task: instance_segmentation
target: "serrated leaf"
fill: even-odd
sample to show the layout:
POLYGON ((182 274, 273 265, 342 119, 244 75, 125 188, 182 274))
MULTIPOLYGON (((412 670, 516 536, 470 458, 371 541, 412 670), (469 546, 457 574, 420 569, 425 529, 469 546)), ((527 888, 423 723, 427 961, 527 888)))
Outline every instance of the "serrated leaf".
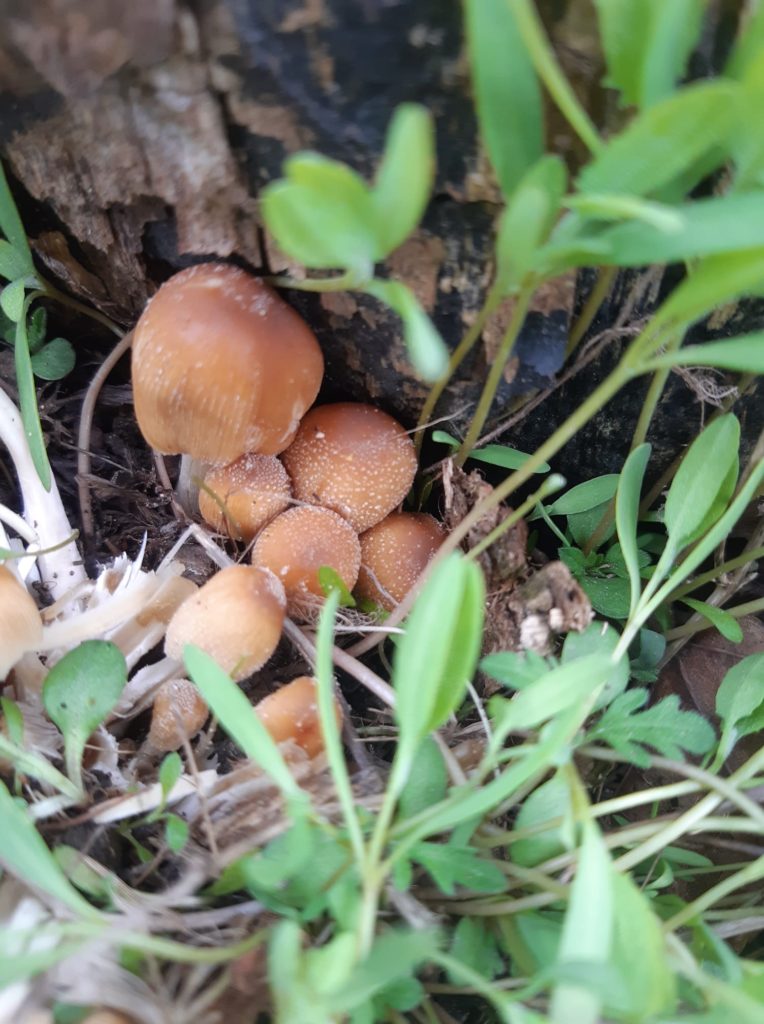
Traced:
POLYGON ((600 615, 617 620, 623 620, 628 617, 630 606, 630 589, 628 580, 616 575, 607 577, 587 573, 580 577, 579 581, 595 612, 600 615))
POLYGON ((572 488, 548 506, 547 511, 552 515, 567 515, 580 513, 594 509, 613 498, 617 490, 619 479, 619 474, 605 474, 582 483, 572 488))
MULTIPOLYGON (((561 653, 561 660, 564 664, 595 653, 606 654, 612 659, 620 639, 620 635, 612 626, 599 622, 593 622, 582 632, 571 632, 566 636, 561 653)), ((629 680, 629 666, 627 656, 621 656, 617 662, 613 662, 611 671, 602 693, 593 706, 594 712, 608 704, 625 690, 629 680)))
POLYGON ((648 107, 671 93, 682 73, 700 33, 706 0, 613 0, 595 0, 601 38, 608 69, 607 84, 619 89, 625 102, 642 107, 648 107))
POLYGON ((459 847, 449 844, 423 842, 417 844, 410 852, 410 858, 424 867, 432 877, 443 893, 450 896, 455 894, 457 885, 474 891, 490 893, 502 891, 506 885, 506 879, 500 868, 491 861, 480 856, 478 850, 470 846, 459 847))
POLYGON ((428 202, 435 170, 434 132, 431 114, 423 106, 408 103, 397 107, 389 125, 382 159, 371 194, 372 205, 377 219, 377 236, 385 255, 404 242, 420 221, 428 202))
POLYGON ((481 135, 504 195, 510 196, 524 174, 543 154, 544 122, 541 91, 531 59, 517 26, 515 15, 506 0, 465 0, 466 32, 474 95, 481 135))
POLYGON ((558 215, 566 184, 566 171, 562 160, 555 156, 544 156, 526 173, 518 185, 500 219, 496 239, 496 266, 495 287, 502 294, 511 294, 519 290, 525 278, 533 270, 536 260, 536 253, 546 240, 558 215))
POLYGON ((24 275, 34 274, 34 267, 27 237, 9 188, 6 176, 2 166, 0 166, 0 229, 7 240, 24 262, 24 275))
POLYGON ((302 153, 287 160, 284 166, 285 178, 265 187, 262 198, 262 209, 265 222, 278 244, 289 256, 312 268, 343 268, 364 275, 369 274, 373 263, 384 254, 377 233, 377 221, 369 188, 357 174, 344 164, 312 153, 302 153))
POLYGON ((621 193, 640 196, 654 195, 661 188, 670 184, 698 160, 725 140, 729 130, 729 109, 739 96, 739 87, 731 82, 718 80, 687 86, 678 93, 660 101, 636 117, 624 131, 610 140, 598 155, 581 173, 578 180, 579 189, 585 193, 621 193))
POLYGON ((437 932, 431 929, 406 930, 402 929, 391 929, 377 938, 367 958, 354 966, 351 978, 343 988, 331 996, 331 1006, 336 1016, 366 1003, 378 993, 397 980, 410 977, 419 965, 430 959, 440 945, 440 938, 437 932))
POLYGON ((34 373, 38 378, 48 381, 56 381, 65 377, 74 369, 76 358, 74 350, 70 342, 63 338, 58 337, 51 340, 32 355, 31 362, 34 373))
POLYGON ((43 684, 42 697, 47 714, 63 735, 67 773, 72 782, 79 783, 81 778, 81 763, 86 741, 117 704, 127 681, 127 667, 124 656, 115 644, 99 640, 91 640, 82 643, 59 660, 48 673, 43 684))
POLYGON ((647 702, 648 690, 636 688, 623 693, 607 708, 597 724, 588 734, 588 739, 603 741, 637 766, 647 767, 649 763, 648 749, 654 750, 666 757, 676 760, 683 760, 685 752, 691 754, 704 754, 710 750, 715 740, 714 730, 705 718, 693 711, 685 711, 680 708, 678 697, 673 694, 645 710, 641 710, 647 702))
POLYGON ((18 279, 5 286, 0 294, 0 307, 5 315, 14 323, 18 323, 23 316, 26 285, 25 279, 18 279))
POLYGON ((738 448, 740 439, 740 425, 734 414, 725 414, 711 422, 694 441, 686 453, 673 480, 667 496, 664 513, 664 521, 671 543, 677 551, 691 543, 708 530, 724 512, 734 492, 739 470, 738 448))
POLYGON ((710 624, 715 627, 723 637, 733 643, 740 643, 743 639, 742 629, 738 621, 728 612, 723 609, 695 599, 683 597, 682 602, 707 619, 710 624))
POLYGON ((644 475, 651 452, 651 445, 643 444, 630 453, 622 470, 616 494, 615 516, 617 533, 630 583, 630 604, 627 614, 632 614, 637 604, 641 591, 641 577, 637 543, 637 532, 640 497, 644 475))
POLYGON ((424 380, 437 380, 444 372, 448 365, 448 351, 439 333, 418 302, 412 291, 405 285, 397 281, 375 279, 365 286, 365 291, 390 306, 403 320, 404 338, 412 365, 424 380))
MULTIPOLYGON (((497 947, 496 938, 479 918, 462 917, 454 930, 450 950, 451 956, 490 981, 503 970, 503 962, 497 947)), ((453 974, 450 980, 455 984, 460 984, 462 980, 460 976, 453 974)))
POLYGON ((742 659, 726 673, 716 695, 716 711, 722 721, 722 735, 720 741, 722 760, 728 755, 738 738, 764 727, 764 721, 759 722, 756 716, 764 704, 764 654, 753 654, 742 659))
POLYGON ((442 725, 461 704, 476 667, 481 645, 485 590, 482 575, 477 565, 458 554, 452 554, 433 569, 406 622, 405 633, 398 644, 394 661, 393 682, 396 692, 395 716, 399 729, 399 751, 405 751, 405 758, 411 758, 425 736, 442 725))
POLYGON ((505 731, 533 729, 574 705, 581 705, 607 681, 614 668, 607 654, 592 654, 552 669, 537 681, 517 693, 510 702, 495 697, 491 702, 491 708, 501 708, 500 728, 505 731))

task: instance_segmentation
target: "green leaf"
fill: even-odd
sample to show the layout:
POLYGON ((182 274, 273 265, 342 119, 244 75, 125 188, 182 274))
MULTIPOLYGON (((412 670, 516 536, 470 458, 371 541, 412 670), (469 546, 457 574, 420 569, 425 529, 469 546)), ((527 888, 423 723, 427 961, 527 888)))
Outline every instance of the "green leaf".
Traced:
POLYGON ((546 240, 555 223, 566 186, 566 172, 564 162, 557 156, 544 156, 526 173, 518 185, 499 221, 496 243, 496 267, 495 288, 501 294, 510 294, 518 291, 526 277, 534 268, 537 251, 546 240))
MULTIPOLYGON (((508 446, 503 445, 489 444, 480 448, 472 449, 467 458, 513 470, 518 469, 527 462, 531 456, 508 446)), ((446 444, 453 449, 458 448, 462 442, 445 431, 439 429, 432 432, 431 438, 434 442, 446 444)), ((550 472, 551 468, 547 463, 542 463, 534 472, 539 473, 545 473, 550 472)))
MULTIPOLYGON (((705 199, 676 206, 675 210, 681 216, 681 227, 669 233, 645 221, 633 221, 616 225, 599 233, 597 237, 596 261, 604 265, 632 266, 657 263, 668 263, 717 254, 729 254, 742 250, 752 250, 760 248, 764 227, 764 195, 760 192, 705 199)), ((555 245, 551 243, 545 249, 548 259, 555 254, 555 245)), ((744 284, 738 287, 738 293, 746 292, 744 284)), ((716 300, 711 299, 709 308, 714 305, 716 300)))
POLYGON ((733 643, 740 643, 743 639, 742 629, 738 621, 727 611, 702 601, 684 597, 682 602, 707 619, 711 625, 715 627, 723 637, 733 643))
POLYGON ((0 307, 5 315, 14 323, 18 323, 23 315, 26 284, 25 279, 18 279, 5 286, 0 294, 0 307))
MULTIPOLYGON (((22 315, 16 326, 14 348, 14 360, 20 410, 25 434, 34 466, 45 490, 49 491, 52 483, 52 475, 40 421, 26 327, 26 315, 22 315)), ((29 299, 25 302, 28 308, 29 299)))
POLYGON ((608 69, 607 84, 620 90, 625 103, 647 108, 673 92, 677 81, 682 75, 688 59, 699 37, 706 0, 613 0, 595 0, 601 37, 608 69))
POLYGON ((510 844, 508 851, 512 862, 524 866, 533 867, 565 851, 566 843, 563 837, 563 826, 565 818, 571 814, 570 788, 561 774, 555 774, 552 778, 534 790, 524 801, 513 826, 514 831, 537 827, 561 819, 531 837, 514 841, 510 844))
POLYGON ((124 656, 115 644, 98 640, 91 640, 82 643, 59 660, 47 674, 42 689, 43 704, 48 715, 64 736, 66 769, 70 779, 81 786, 81 760, 87 740, 117 704, 127 681, 127 667, 124 656))
POLYGON ((45 339, 47 328, 47 315, 44 306, 39 306, 28 316, 27 325, 28 344, 30 353, 34 354, 42 345, 45 339))
POLYGON ((32 355, 31 360, 33 372, 38 378, 48 381, 56 381, 65 377, 73 370, 76 360, 75 352, 70 342, 61 337, 53 339, 32 355))
POLYGON ((586 511, 567 516, 567 529, 575 543, 583 547, 589 543, 591 539, 599 530, 604 518, 609 517, 609 524, 599 540, 597 547, 607 542, 615 533, 616 529, 611 500, 586 511))
POLYGON ((707 531, 722 515, 734 492, 739 470, 738 448, 740 437, 740 424, 733 414, 726 414, 711 422, 694 441, 685 455, 668 492, 664 513, 664 520, 670 542, 676 552, 691 543, 707 531))
POLYGON ((262 195, 262 212, 267 227, 286 254, 311 268, 342 268, 356 272, 362 277, 370 276, 372 264, 384 255, 377 233, 377 215, 372 203, 370 190, 363 180, 346 165, 312 153, 302 153, 288 159, 284 166, 285 178, 267 186, 262 195))
POLYGON ((398 643, 394 662, 393 681, 396 692, 395 718, 399 728, 399 751, 404 760, 410 760, 424 737, 441 726, 462 703, 468 682, 472 679, 480 652, 484 610, 485 588, 481 572, 475 563, 455 553, 436 566, 429 576, 406 623, 405 633, 398 643))
POLYGON ((616 493, 619 480, 619 474, 607 474, 587 481, 572 488, 556 500, 546 509, 550 515, 567 515, 579 513, 591 510, 611 500, 616 493))
POLYGON ((622 470, 616 494, 616 505, 615 512, 617 532, 630 583, 630 602, 628 614, 633 614, 641 593, 641 577, 637 543, 638 516, 641 491, 644 475, 651 452, 651 445, 643 444, 630 453, 622 470))
POLYGON ((187 844, 189 837, 189 827, 186 821, 177 815, 171 813, 166 816, 165 821, 165 841, 169 849, 176 854, 180 853, 187 844))
POLYGON ((18 746, 23 746, 25 729, 23 716, 17 703, 9 698, 5 697, 0 697, 0 707, 3 719, 2 724, 8 736, 10 742, 18 746))
POLYGON ((532 729, 571 707, 581 705, 604 685, 612 673, 613 668, 609 655, 598 653, 581 658, 550 670, 545 676, 516 694, 510 702, 494 697, 490 703, 491 709, 501 708, 501 716, 496 728, 506 735, 509 731, 532 729))
POLYGON ((682 216, 675 207, 627 195, 590 194, 567 196, 564 205, 585 217, 596 220, 613 221, 627 221, 636 220, 643 221, 659 231, 667 233, 674 233, 680 231, 684 225, 682 216))
POLYGON ((742 373, 764 374, 764 331, 755 333, 724 341, 709 342, 701 345, 686 346, 674 352, 658 355, 650 360, 650 368, 680 366, 710 366, 742 373))
POLYGON ((629 876, 611 872, 614 902, 614 930, 610 964, 618 976, 618 984, 612 987, 618 998, 614 1001, 612 992, 607 1000, 606 1013, 618 1020, 641 1021, 653 1020, 657 1014, 672 1011, 676 1000, 676 983, 674 973, 670 965, 661 923, 646 897, 629 876), (639 950, 639 956, 634 955, 634 950, 639 950))
MULTIPOLYGON (((450 952, 451 956, 489 980, 495 977, 503 971, 503 961, 498 951, 495 937, 481 920, 463 917, 454 929, 450 952)), ((454 975, 450 977, 453 984, 461 984, 462 978, 454 975)))
POLYGON ((556 663, 553 658, 547 659, 532 651, 521 652, 509 652, 498 652, 485 656, 480 662, 479 668, 492 678, 517 690, 522 689, 544 676, 556 663))
POLYGON ((371 196, 372 205, 377 221, 377 235, 385 255, 402 243, 417 226, 427 205, 435 171, 434 129, 431 116, 425 108, 417 104, 408 103, 397 106, 388 129, 382 161, 378 170, 371 196))
POLYGON ((608 577, 586 573, 580 577, 579 581, 593 608, 596 613, 617 620, 624 620, 629 616, 630 598, 630 588, 627 580, 617 575, 608 577))
POLYGON ((247 756, 264 770, 280 788, 287 799, 302 803, 305 797, 295 781, 277 745, 241 690, 208 654, 193 645, 187 645, 183 651, 184 660, 188 673, 212 711, 228 734, 247 756))
POLYGON ((321 566, 318 570, 318 582, 325 597, 328 597, 335 589, 339 595, 339 602, 341 607, 356 607, 356 602, 339 574, 331 566, 321 566))
POLYGON ((447 793, 448 775, 443 757, 437 744, 431 737, 426 737, 418 749, 412 764, 411 772, 398 800, 398 818, 403 819, 413 817, 422 811, 444 799, 447 793))
POLYGON ((544 121, 541 92, 532 61, 518 29, 515 15, 506 0, 465 0, 466 33, 475 101, 481 135, 505 196, 511 195, 525 173, 543 154, 544 121))
POLYGON ((597 156, 581 173, 578 180, 579 189, 585 193, 623 193, 628 195, 647 196, 670 184, 702 157, 726 140, 729 129, 729 113, 731 105, 737 102, 740 92, 739 86, 731 82, 719 80, 687 86, 678 93, 660 101, 634 119, 624 131, 610 140, 597 156))
POLYGON ((162 792, 163 800, 165 800, 180 778, 183 773, 183 763, 177 751, 173 751, 165 756, 160 764, 158 772, 158 779, 162 792))
POLYGON ((34 274, 34 266, 29 245, 25 231, 9 188, 6 176, 2 166, 0 166, 0 229, 7 240, 14 249, 24 264, 24 276, 34 274))
POLYGON ((49 896, 73 912, 76 917, 88 920, 101 920, 101 914, 91 906, 68 881, 27 812, 26 805, 11 796, 4 784, 0 781, 0 819, 4 823, 0 833, 0 863, 8 873, 49 896))
POLYGON ((29 269, 24 257, 6 240, 0 238, 0 276, 10 281, 22 280, 29 274, 29 269))
POLYGON ((764 48, 764 8, 760 5, 752 5, 742 16, 743 20, 739 30, 725 69, 725 75, 738 79, 743 79, 760 61, 762 52, 764 48))
POLYGON ((502 891, 506 885, 506 878, 497 864, 480 856, 478 850, 471 846, 458 846, 450 844, 421 842, 410 851, 410 858, 424 867, 444 894, 451 896, 455 894, 457 885, 478 892, 494 893, 502 891))
MULTIPOLYGON (((557 966, 562 968, 567 964, 576 964, 606 967, 610 959, 614 927, 613 871, 609 855, 598 828, 594 823, 588 821, 583 824, 583 837, 579 852, 577 873, 572 885, 558 953, 557 966)), ((557 983, 552 993, 550 1005, 550 1019, 553 1024, 597 1024, 600 1018, 601 997, 590 989, 571 981, 557 983)))
MULTIPOLYGON (((593 654, 607 654, 612 659, 621 637, 612 626, 599 622, 594 622, 581 632, 571 632, 566 636, 561 653, 561 662, 565 664, 593 654)), ((623 692, 628 684, 630 673, 628 659, 623 655, 618 661, 612 663, 611 672, 602 693, 593 706, 593 711, 600 710, 623 692)))
POLYGON ((412 365, 422 378, 429 381, 439 378, 445 371, 448 365, 448 351, 440 335, 430 319, 423 310, 411 290, 401 283, 396 281, 375 279, 364 288, 366 292, 387 304, 402 318, 404 327, 404 338, 412 365))
POLYGON ((753 654, 742 659, 726 673, 716 695, 716 711, 722 722, 722 733, 719 746, 722 761, 726 758, 740 737, 764 728, 764 716, 760 713, 764 707, 764 654, 753 654))
POLYGON ((683 751, 692 754, 705 754, 712 748, 715 740, 714 730, 706 719, 694 711, 685 711, 680 708, 678 697, 674 694, 641 711, 648 699, 648 690, 636 688, 627 691, 614 700, 588 735, 587 739, 604 741, 621 755, 639 767, 648 767, 649 759, 646 747, 674 760, 683 760, 683 751))

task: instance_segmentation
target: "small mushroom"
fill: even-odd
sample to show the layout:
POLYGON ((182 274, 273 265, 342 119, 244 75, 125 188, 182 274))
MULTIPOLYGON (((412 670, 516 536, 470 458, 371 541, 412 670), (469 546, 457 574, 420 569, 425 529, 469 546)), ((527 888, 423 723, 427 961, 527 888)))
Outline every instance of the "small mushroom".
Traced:
POLYGON ((215 530, 248 543, 270 521, 289 506, 291 495, 290 481, 282 464, 276 457, 248 453, 234 462, 214 467, 207 472, 199 496, 199 510, 204 520, 215 530))
POLYGON ((360 565, 360 544, 354 529, 338 514, 328 509, 310 505, 290 509, 278 516, 259 534, 252 551, 252 563, 274 573, 283 584, 287 599, 287 607, 290 614, 298 614, 316 598, 323 598, 323 593, 317 571, 324 566, 332 567, 350 591, 355 585, 360 565))
POLYGON ((37 606, 25 587, 7 567, 0 565, 0 681, 4 680, 15 664, 29 651, 33 651, 42 645, 43 630, 41 618, 37 606))
POLYGON ((180 661, 186 644, 195 644, 207 653, 235 680, 242 680, 261 667, 273 654, 281 636, 286 604, 283 586, 272 573, 263 568, 235 565, 221 570, 181 604, 168 625, 165 640, 165 654, 180 661))
POLYGON ((155 450, 168 454, 182 453, 209 463, 233 461, 248 451, 274 455, 284 449, 292 439, 302 416, 316 398, 323 375, 323 358, 315 336, 305 322, 264 283, 232 265, 202 264, 178 273, 165 283, 148 304, 135 327, 132 350, 132 375, 136 417, 144 437, 155 450))
MULTIPOLYGON (((255 707, 256 712, 275 741, 279 743, 291 740, 305 751, 311 759, 324 750, 324 744, 317 704, 316 680, 312 677, 302 676, 281 687, 260 701, 255 707)), ((335 699, 334 706, 338 727, 342 725, 342 712, 335 699)))
POLYGON ((417 467, 414 445, 402 426, 390 416, 373 406, 357 403, 338 403, 311 409, 303 419, 292 444, 283 454, 283 461, 291 478, 296 499, 330 508, 341 515, 360 533, 377 524, 402 501, 412 485, 417 467))
POLYGON ((390 611, 403 599, 422 573, 444 539, 445 530, 432 516, 420 513, 393 513, 360 536, 361 566, 355 592, 358 597, 373 601, 390 611))
POLYGON ((208 706, 193 683, 186 679, 174 679, 166 682, 159 687, 154 700, 148 738, 148 746, 161 753, 177 750, 187 738, 191 738, 201 729, 209 714, 208 706))

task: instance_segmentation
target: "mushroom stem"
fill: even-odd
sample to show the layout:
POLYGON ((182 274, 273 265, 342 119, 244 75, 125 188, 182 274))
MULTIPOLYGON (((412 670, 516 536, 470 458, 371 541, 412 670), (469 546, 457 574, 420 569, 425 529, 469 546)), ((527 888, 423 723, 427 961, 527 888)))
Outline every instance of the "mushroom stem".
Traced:
POLYGON ((200 487, 210 464, 186 454, 182 454, 181 458, 178 478, 175 487, 175 496, 176 500, 188 517, 192 520, 198 516, 198 503, 200 487))
MULTIPOLYGON (((5 392, 0 388, 0 439, 7 448, 15 467, 23 503, 23 517, 29 527, 33 530, 41 548, 52 548, 74 533, 64 509, 55 479, 52 480, 50 490, 46 491, 35 469, 25 434, 20 412, 5 392)), ((37 560, 41 577, 53 597, 57 598, 72 587, 87 579, 77 547, 73 540, 57 549, 38 554, 37 560)))

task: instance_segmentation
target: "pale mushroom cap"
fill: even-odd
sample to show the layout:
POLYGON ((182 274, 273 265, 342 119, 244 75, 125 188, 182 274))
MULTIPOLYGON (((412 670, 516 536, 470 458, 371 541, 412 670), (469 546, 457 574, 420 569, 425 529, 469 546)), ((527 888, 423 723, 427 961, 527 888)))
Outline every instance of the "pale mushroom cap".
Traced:
POLYGON ((402 426, 390 416, 375 407, 358 403, 339 403, 313 408, 303 419, 293 442, 283 455, 283 461, 291 478, 295 497, 299 500, 324 506, 338 512, 360 533, 378 523, 402 501, 412 485, 417 467, 414 445, 402 426))
POLYGON ((391 611, 405 596, 420 576, 444 539, 445 530, 432 516, 421 513, 394 513, 360 536, 361 566, 355 592, 358 597, 372 601, 391 611))
MULTIPOLYGON (((317 683, 313 677, 302 676, 283 686, 263 699, 255 706, 255 710, 270 734, 277 743, 292 740, 312 758, 325 749, 317 703, 317 683)), ((335 699, 334 706, 338 726, 342 725, 342 712, 335 699)))
POLYGON ((0 565, 0 681, 4 680, 17 661, 27 652, 34 650, 42 645, 42 623, 37 605, 24 586, 7 567, 0 565))
POLYGON ((191 738, 201 729, 209 714, 208 706, 193 683, 186 679, 176 679, 167 681, 159 687, 155 696, 148 738, 149 744, 160 752, 168 752, 178 749, 186 738, 191 738))
POLYGON ((204 584, 198 591, 183 602, 169 623, 165 639, 165 654, 181 661, 185 644, 194 644, 202 649, 236 680, 244 679, 263 665, 274 652, 281 636, 286 604, 283 586, 273 574, 261 568, 237 565, 223 569, 204 584))
POLYGON ((142 434, 153 448, 163 453, 183 453, 208 462, 230 462, 249 451, 275 455, 289 444, 304 413, 315 400, 323 375, 323 358, 314 334, 300 316, 260 280, 232 266, 205 263, 180 272, 166 282, 148 304, 133 331, 132 368, 135 412, 142 434))
POLYGON ((204 479, 204 485, 199 494, 199 510, 204 520, 217 531, 248 542, 269 522, 289 506, 291 498, 291 485, 285 468, 276 457, 248 453, 234 462, 210 468, 204 479))
POLYGON ((360 544, 356 533, 344 519, 329 509, 309 505, 292 508, 278 516, 259 534, 252 551, 252 564, 271 570, 283 584, 290 614, 297 614, 310 596, 323 597, 318 577, 318 570, 323 566, 328 566, 335 570, 350 591, 356 583, 360 565, 360 544))

